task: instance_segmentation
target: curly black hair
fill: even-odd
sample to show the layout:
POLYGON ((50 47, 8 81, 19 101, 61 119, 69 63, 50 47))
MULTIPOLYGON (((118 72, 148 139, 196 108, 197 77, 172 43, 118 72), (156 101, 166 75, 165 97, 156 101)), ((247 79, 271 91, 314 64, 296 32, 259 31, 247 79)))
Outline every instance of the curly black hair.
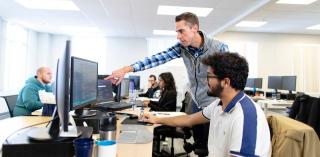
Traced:
POLYGON ((214 74, 217 75, 218 79, 221 80, 225 78, 229 78, 231 83, 232 87, 239 90, 244 90, 249 71, 248 64, 245 58, 241 56, 237 53, 218 53, 218 52, 211 55, 210 55, 202 60, 203 64, 210 66, 213 70, 214 74))
POLYGON ((164 82, 165 86, 164 84, 164 89, 167 90, 176 90, 175 81, 173 76, 171 72, 163 72, 165 73, 161 73, 159 76, 159 78, 161 78, 164 82))

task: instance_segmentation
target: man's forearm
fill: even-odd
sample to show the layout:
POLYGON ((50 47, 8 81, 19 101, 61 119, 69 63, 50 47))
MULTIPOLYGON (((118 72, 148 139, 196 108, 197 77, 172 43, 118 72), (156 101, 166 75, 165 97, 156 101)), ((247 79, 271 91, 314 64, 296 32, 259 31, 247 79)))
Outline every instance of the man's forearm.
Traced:
POLYGON ((126 73, 131 72, 135 71, 134 70, 132 66, 126 66, 122 68, 126 73))
POLYGON ((189 118, 188 115, 183 115, 181 116, 172 117, 164 118, 158 118, 156 119, 156 123, 169 126, 178 127, 191 127, 193 126, 189 124, 191 123, 188 123, 189 118))
POLYGON ((179 127, 192 127, 193 125, 202 124, 208 122, 209 120, 204 117, 203 116, 201 112, 199 112, 189 115, 185 115, 173 117, 163 118, 156 118, 155 121, 157 123, 170 126, 179 127))

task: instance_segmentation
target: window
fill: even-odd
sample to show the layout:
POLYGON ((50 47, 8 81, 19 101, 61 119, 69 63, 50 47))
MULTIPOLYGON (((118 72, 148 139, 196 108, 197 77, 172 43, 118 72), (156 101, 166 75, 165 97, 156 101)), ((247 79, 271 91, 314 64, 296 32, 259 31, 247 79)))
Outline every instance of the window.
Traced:
POLYGON ((8 22, 7 24, 6 22, 6 31, 4 39, 5 45, 5 50, 4 79, 4 91, 18 91, 24 84, 26 75, 26 71, 27 65, 26 67, 27 59, 27 45, 28 35, 27 30, 20 26, 8 22))

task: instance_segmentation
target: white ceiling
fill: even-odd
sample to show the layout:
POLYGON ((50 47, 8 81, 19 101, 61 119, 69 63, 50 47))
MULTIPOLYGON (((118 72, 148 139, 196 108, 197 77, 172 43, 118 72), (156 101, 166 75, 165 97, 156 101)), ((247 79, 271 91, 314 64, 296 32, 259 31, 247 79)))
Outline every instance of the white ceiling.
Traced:
POLYGON ((263 26, 258 28, 248 28, 234 27, 230 27, 229 30, 235 31, 258 32, 281 33, 307 34, 313 34, 320 35, 320 30, 309 30, 305 28, 315 25, 320 24, 320 0, 317 1, 309 5, 290 5, 278 4, 274 3, 278 0, 271 0, 270 2, 258 10, 244 18, 242 20, 265 21, 268 23, 263 26))
POLYGON ((62 26, 74 26, 97 27, 102 31, 96 34, 112 37, 152 37, 152 30, 157 29, 175 30, 174 16, 160 15, 156 14, 158 5, 172 5, 202 7, 212 7, 214 10, 206 17, 200 17, 200 28, 210 34, 215 34, 226 30, 239 31, 271 32, 290 33, 301 33, 320 34, 320 31, 310 31, 304 30, 306 26, 312 25, 320 23, 320 1, 316 2, 308 6, 299 6, 295 5, 291 6, 274 4, 274 0, 188 0, 73 0, 80 9, 80 11, 63 11, 41 10, 35 10, 27 9, 17 3, 13 0, 0 0, 0 17, 9 21, 15 22, 37 31, 62 34, 71 33, 58 28, 62 26), (241 29, 232 27, 238 22, 243 19, 248 20, 267 20, 269 23, 260 28, 241 29), (262 9, 258 9, 262 6, 262 9))

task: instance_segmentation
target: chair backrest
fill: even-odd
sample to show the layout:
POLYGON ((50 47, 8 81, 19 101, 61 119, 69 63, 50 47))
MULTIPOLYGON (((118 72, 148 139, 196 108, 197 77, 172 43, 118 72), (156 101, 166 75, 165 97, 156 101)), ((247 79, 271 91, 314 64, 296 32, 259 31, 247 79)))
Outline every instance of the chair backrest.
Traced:
POLYGON ((6 102, 4 98, 0 97, 0 120, 8 118, 10 118, 10 115, 9 110, 6 104, 6 102))
POLYGON ((188 114, 192 114, 192 99, 191 95, 188 91, 185 93, 185 97, 183 101, 182 102, 182 108, 181 108, 180 112, 184 112, 188 114))
POLYGON ((13 110, 16 104, 18 95, 9 95, 7 96, 2 96, 5 100, 9 110, 10 116, 13 117, 13 110))

